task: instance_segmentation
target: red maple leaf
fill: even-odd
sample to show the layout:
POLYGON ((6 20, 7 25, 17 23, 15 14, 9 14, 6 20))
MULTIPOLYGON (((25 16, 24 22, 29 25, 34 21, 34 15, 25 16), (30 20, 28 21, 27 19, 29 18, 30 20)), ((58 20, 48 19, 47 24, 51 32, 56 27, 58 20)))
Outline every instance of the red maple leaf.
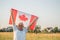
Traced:
POLYGON ((21 15, 19 16, 20 20, 25 21, 29 20, 28 19, 24 13, 23 15, 21 15))

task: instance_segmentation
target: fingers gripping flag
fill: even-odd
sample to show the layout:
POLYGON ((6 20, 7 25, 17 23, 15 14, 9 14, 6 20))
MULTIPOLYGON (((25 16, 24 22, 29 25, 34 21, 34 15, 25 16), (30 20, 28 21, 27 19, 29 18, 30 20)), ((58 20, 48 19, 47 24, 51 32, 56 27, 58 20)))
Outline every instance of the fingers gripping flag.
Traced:
MULTIPOLYGON (((34 15, 33 15, 20 11, 13 9, 11 9, 11 13, 13 14, 15 24, 17 21, 17 17, 19 20, 19 21, 23 22, 25 27, 26 27, 36 18, 38 17, 34 15)), ((31 26, 30 29, 33 30, 34 30, 34 29, 36 25, 36 21, 37 22, 36 20, 31 26)), ((12 17, 10 15, 9 24, 12 25, 12 17)))

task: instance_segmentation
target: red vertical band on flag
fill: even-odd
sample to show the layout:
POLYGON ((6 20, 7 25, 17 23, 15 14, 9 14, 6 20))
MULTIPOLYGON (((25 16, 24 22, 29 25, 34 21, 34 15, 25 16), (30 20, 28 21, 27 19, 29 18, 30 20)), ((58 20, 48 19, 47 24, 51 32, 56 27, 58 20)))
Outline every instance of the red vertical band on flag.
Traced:
MULTIPOLYGON (((36 25, 36 21, 31 25, 30 29, 33 30, 34 30, 34 29, 36 25)), ((34 18, 38 18, 36 16, 32 15, 30 20, 30 24, 34 19, 34 18)))
MULTIPOLYGON (((18 10, 12 9, 11 10, 11 14, 12 12, 14 19, 14 23, 16 21, 17 11, 18 10)), ((12 24, 12 16, 10 16, 9 23, 11 26, 12 24)))
POLYGON ((12 17, 10 15, 9 24, 12 24, 12 17))

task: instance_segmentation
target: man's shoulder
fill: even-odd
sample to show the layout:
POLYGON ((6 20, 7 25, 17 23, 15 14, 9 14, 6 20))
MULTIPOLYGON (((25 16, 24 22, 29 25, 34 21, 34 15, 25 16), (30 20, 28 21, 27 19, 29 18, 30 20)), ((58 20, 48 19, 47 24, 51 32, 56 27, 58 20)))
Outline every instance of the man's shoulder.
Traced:
POLYGON ((24 27, 23 30, 27 31, 27 29, 28 28, 24 27))
POLYGON ((22 28, 25 29, 26 29, 26 27, 22 28))

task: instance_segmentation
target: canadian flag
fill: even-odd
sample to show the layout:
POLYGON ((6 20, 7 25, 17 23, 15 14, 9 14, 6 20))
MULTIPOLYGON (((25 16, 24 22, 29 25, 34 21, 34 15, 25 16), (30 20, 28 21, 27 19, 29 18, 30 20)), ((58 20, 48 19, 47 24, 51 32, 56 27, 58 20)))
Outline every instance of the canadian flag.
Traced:
MULTIPOLYGON (((27 27, 36 17, 37 19, 37 16, 26 13, 25 12, 19 11, 15 9, 11 9, 11 13, 13 14, 14 20, 15 23, 19 22, 23 22, 24 26, 27 27)), ((36 25, 37 21, 36 21, 31 25, 30 29, 33 30, 34 30, 34 29, 36 25)), ((12 24, 12 16, 10 16, 9 23, 11 26, 12 24)))

